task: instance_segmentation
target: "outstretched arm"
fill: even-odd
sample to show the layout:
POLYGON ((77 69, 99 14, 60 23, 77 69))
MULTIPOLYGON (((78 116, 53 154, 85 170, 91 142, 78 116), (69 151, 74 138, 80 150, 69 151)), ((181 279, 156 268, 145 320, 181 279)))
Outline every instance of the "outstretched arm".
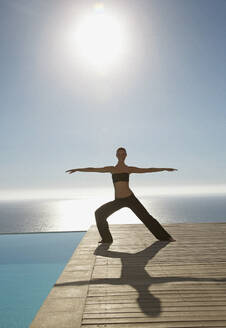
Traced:
POLYGON ((104 166, 106 167, 96 168, 90 167, 86 168, 82 168, 70 169, 66 171, 65 172, 70 174, 76 172, 76 171, 85 172, 97 172, 104 173, 108 172, 106 173, 111 173, 112 171, 113 166, 104 166))
POLYGON ((178 169, 170 168, 142 168, 130 166, 129 168, 129 172, 132 173, 141 173, 154 172, 165 171, 163 170, 170 171, 174 171, 178 169))

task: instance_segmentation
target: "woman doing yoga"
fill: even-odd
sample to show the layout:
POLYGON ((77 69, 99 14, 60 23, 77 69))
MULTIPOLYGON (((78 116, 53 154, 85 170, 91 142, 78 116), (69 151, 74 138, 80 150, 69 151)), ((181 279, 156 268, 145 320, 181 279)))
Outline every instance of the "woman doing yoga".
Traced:
POLYGON ((100 168, 91 168, 93 167, 72 169, 65 171, 70 174, 77 171, 86 172, 92 172, 111 173, 115 191, 115 199, 100 206, 95 212, 96 223, 99 232, 102 239, 99 243, 112 243, 113 239, 109 229, 107 218, 116 211, 124 207, 130 208, 149 230, 158 240, 171 242, 176 241, 172 237, 160 224, 155 218, 153 218, 142 204, 137 198, 129 187, 129 174, 134 173, 140 173, 164 171, 174 171, 178 169, 170 168, 142 168, 131 166, 127 166, 125 163, 125 159, 127 155, 126 148, 121 147, 116 150, 116 157, 118 158, 118 162, 116 166, 107 166, 100 168))

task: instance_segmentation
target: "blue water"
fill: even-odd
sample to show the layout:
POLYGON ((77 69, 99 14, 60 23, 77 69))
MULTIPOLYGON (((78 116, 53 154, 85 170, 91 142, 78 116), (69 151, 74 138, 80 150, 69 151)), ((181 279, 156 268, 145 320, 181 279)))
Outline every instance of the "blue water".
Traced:
POLYGON ((64 233, 49 233, 15 234, 9 234, 0 235, 0 284, 1 288, 0 299, 0 328, 23 328, 28 327, 56 281, 85 233, 86 232, 66 232, 64 233))

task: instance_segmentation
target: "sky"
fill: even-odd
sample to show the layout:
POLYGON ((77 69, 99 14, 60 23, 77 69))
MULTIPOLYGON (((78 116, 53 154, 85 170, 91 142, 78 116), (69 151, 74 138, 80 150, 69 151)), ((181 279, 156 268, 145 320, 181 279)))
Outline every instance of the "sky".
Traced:
POLYGON ((226 190, 226 154, 225 150, 226 130, 226 0, 119 0, 87 1, 65 0, 0 0, 0 149, 1 153, 0 170, 0 195, 31 190, 65 190, 87 187, 113 187, 110 173, 79 172, 69 175, 64 171, 71 168, 100 167, 117 164, 116 151, 117 147, 125 147, 127 151, 126 165, 142 167, 175 167, 179 171, 136 174, 130 175, 130 186, 181 188, 190 188, 198 186, 204 190, 226 190), (85 27, 85 18, 93 15, 99 20, 105 18, 106 24, 113 21, 113 26, 100 27, 101 33, 105 30, 105 38, 101 45, 96 38, 94 24, 91 31, 85 27))

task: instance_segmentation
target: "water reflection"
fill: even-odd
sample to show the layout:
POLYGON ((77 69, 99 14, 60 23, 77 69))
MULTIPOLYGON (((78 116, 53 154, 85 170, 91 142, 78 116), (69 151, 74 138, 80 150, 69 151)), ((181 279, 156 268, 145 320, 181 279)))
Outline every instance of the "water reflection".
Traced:
MULTIPOLYGON (((49 200, 43 199, 0 202, 0 233, 25 232, 69 231, 84 231, 88 230, 90 226, 96 224, 94 212, 99 207, 105 203, 113 200, 114 198, 112 194, 106 192, 91 195, 84 192, 67 199, 55 199, 49 200)), ((184 196, 154 196, 142 195, 135 193, 138 198, 148 211, 154 217, 162 224, 182 222, 226 222, 226 207, 225 196, 204 196, 200 197, 184 196)), ((110 215, 108 219, 109 224, 140 224, 141 222, 130 209, 125 207, 110 215)))

